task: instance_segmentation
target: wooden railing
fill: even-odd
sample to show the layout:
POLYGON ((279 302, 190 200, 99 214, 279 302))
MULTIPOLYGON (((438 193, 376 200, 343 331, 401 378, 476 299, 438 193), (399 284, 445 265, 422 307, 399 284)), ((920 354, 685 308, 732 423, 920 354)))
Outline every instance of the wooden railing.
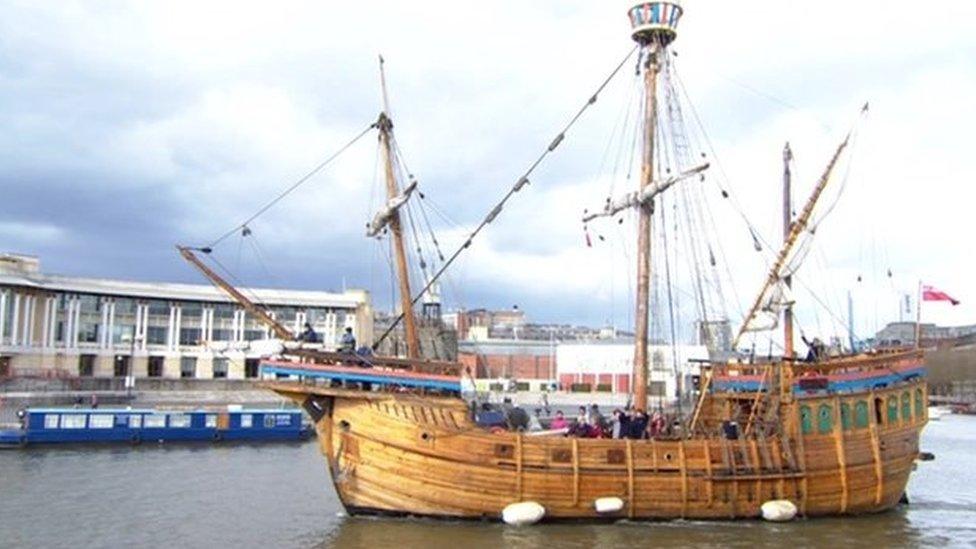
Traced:
POLYGON ((732 377, 741 376, 762 376, 768 367, 790 367, 799 372, 812 372, 824 374, 872 370, 882 368, 890 368, 915 363, 921 363, 923 356, 923 352, 919 350, 897 350, 838 357, 831 357, 815 362, 795 361, 780 361, 763 363, 743 364, 730 363, 714 364, 711 367, 715 375, 732 377))
POLYGON ((411 359, 377 356, 363 356, 352 353, 344 353, 307 349, 288 349, 283 354, 298 357, 301 361, 316 364, 329 364, 383 368, 442 375, 449 375, 460 376, 462 367, 459 363, 418 359, 411 359))

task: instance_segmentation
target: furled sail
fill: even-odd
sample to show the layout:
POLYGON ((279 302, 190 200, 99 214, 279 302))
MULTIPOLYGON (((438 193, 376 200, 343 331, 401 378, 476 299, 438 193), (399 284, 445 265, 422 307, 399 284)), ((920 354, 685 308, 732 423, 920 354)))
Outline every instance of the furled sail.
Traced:
POLYGON ((749 321, 744 325, 743 332, 757 332, 777 329, 784 310, 793 305, 795 301, 789 288, 786 284, 784 278, 779 278, 776 283, 767 286, 761 299, 761 304, 759 308, 749 321))
POLYGON ((383 209, 377 213, 367 227, 367 237, 376 237, 391 221, 394 213, 407 202, 417 186, 417 181, 413 181, 403 190, 401 194, 388 200, 383 209))

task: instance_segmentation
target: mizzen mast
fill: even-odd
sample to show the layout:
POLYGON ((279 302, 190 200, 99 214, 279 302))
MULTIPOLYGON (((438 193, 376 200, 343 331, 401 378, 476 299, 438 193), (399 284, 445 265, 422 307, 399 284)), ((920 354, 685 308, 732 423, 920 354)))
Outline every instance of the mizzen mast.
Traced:
POLYGON ((419 358, 420 354, 416 322, 413 310, 413 304, 406 253, 404 244, 401 218, 398 206, 405 202, 405 197, 409 197, 409 191, 414 190, 412 185, 408 192, 401 196, 394 168, 393 137, 393 125, 389 115, 383 58, 380 56, 380 69, 383 98, 383 110, 380 114, 377 124, 379 132, 379 141, 383 156, 387 196, 388 204, 401 203, 395 207, 389 208, 388 223, 390 230, 399 286, 399 293, 407 346, 407 358, 414 359, 419 358))
POLYGON ((841 154, 848 145, 850 138, 849 133, 835 151, 826 168, 795 222, 791 223, 783 245, 773 264, 761 290, 746 315, 742 324, 733 341, 733 348, 737 348, 740 338, 748 331, 758 331, 751 326, 752 322, 771 299, 772 294, 784 281, 783 275, 789 266, 788 261, 800 237, 807 229, 813 215, 813 211, 829 180, 841 154))
MULTIPOLYGON (((792 222, 791 179, 791 171, 790 164, 793 158, 790 146, 787 141, 783 151, 783 235, 784 243, 789 241, 792 222)), ((794 341, 793 324, 792 303, 787 303, 784 309, 784 358, 788 360, 794 358, 794 341)), ((787 290, 791 289, 792 276, 788 275, 783 278, 787 290)))

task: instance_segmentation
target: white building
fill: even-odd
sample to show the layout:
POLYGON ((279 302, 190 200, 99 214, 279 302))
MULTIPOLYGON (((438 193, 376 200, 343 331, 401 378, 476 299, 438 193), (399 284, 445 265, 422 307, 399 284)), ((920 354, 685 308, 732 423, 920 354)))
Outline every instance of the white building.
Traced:
MULTIPOLYGON (((632 368, 634 356, 634 343, 630 340, 576 342, 561 342, 556 349, 556 365, 559 382, 563 389, 568 389, 575 384, 588 384, 592 388, 600 388, 615 393, 628 393, 632 384, 632 368)), ((699 361, 708 360, 708 349, 703 345, 650 345, 648 349, 649 357, 649 397, 663 397, 666 401, 675 399, 677 383, 675 372, 676 368, 681 375, 685 392, 690 387, 691 377, 700 374, 699 361)))
MULTIPOLYGON (((41 273, 39 260, 35 257, 0 253, 0 375, 31 375, 57 377, 91 376, 95 377, 218 378, 257 378, 259 358, 278 345, 273 333, 212 285, 141 282, 59 276, 41 273)), ((308 321, 319 334, 326 349, 335 346, 345 327, 352 327, 359 342, 372 341, 372 315, 369 292, 351 289, 342 293, 268 289, 241 289, 243 293, 269 309, 275 318, 298 334, 308 321)))

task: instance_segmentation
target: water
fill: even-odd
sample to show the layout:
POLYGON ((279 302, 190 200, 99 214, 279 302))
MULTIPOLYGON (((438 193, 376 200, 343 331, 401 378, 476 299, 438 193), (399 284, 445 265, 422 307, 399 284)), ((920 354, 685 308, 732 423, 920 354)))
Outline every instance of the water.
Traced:
POLYGON ((110 547, 143 546, 192 548, 199 547, 443 547, 471 549, 478 547, 635 547, 656 545, 714 547, 976 547, 976 471, 969 460, 976 447, 976 417, 950 416, 925 428, 922 449, 936 453, 936 462, 921 463, 909 486, 911 505, 880 515, 853 518, 802 520, 786 524, 772 524, 759 521, 620 523, 609 525, 569 524, 514 528, 498 524, 420 520, 360 519, 343 517, 315 442, 289 445, 192 446, 44 449, 0 452, 0 547, 110 547))

